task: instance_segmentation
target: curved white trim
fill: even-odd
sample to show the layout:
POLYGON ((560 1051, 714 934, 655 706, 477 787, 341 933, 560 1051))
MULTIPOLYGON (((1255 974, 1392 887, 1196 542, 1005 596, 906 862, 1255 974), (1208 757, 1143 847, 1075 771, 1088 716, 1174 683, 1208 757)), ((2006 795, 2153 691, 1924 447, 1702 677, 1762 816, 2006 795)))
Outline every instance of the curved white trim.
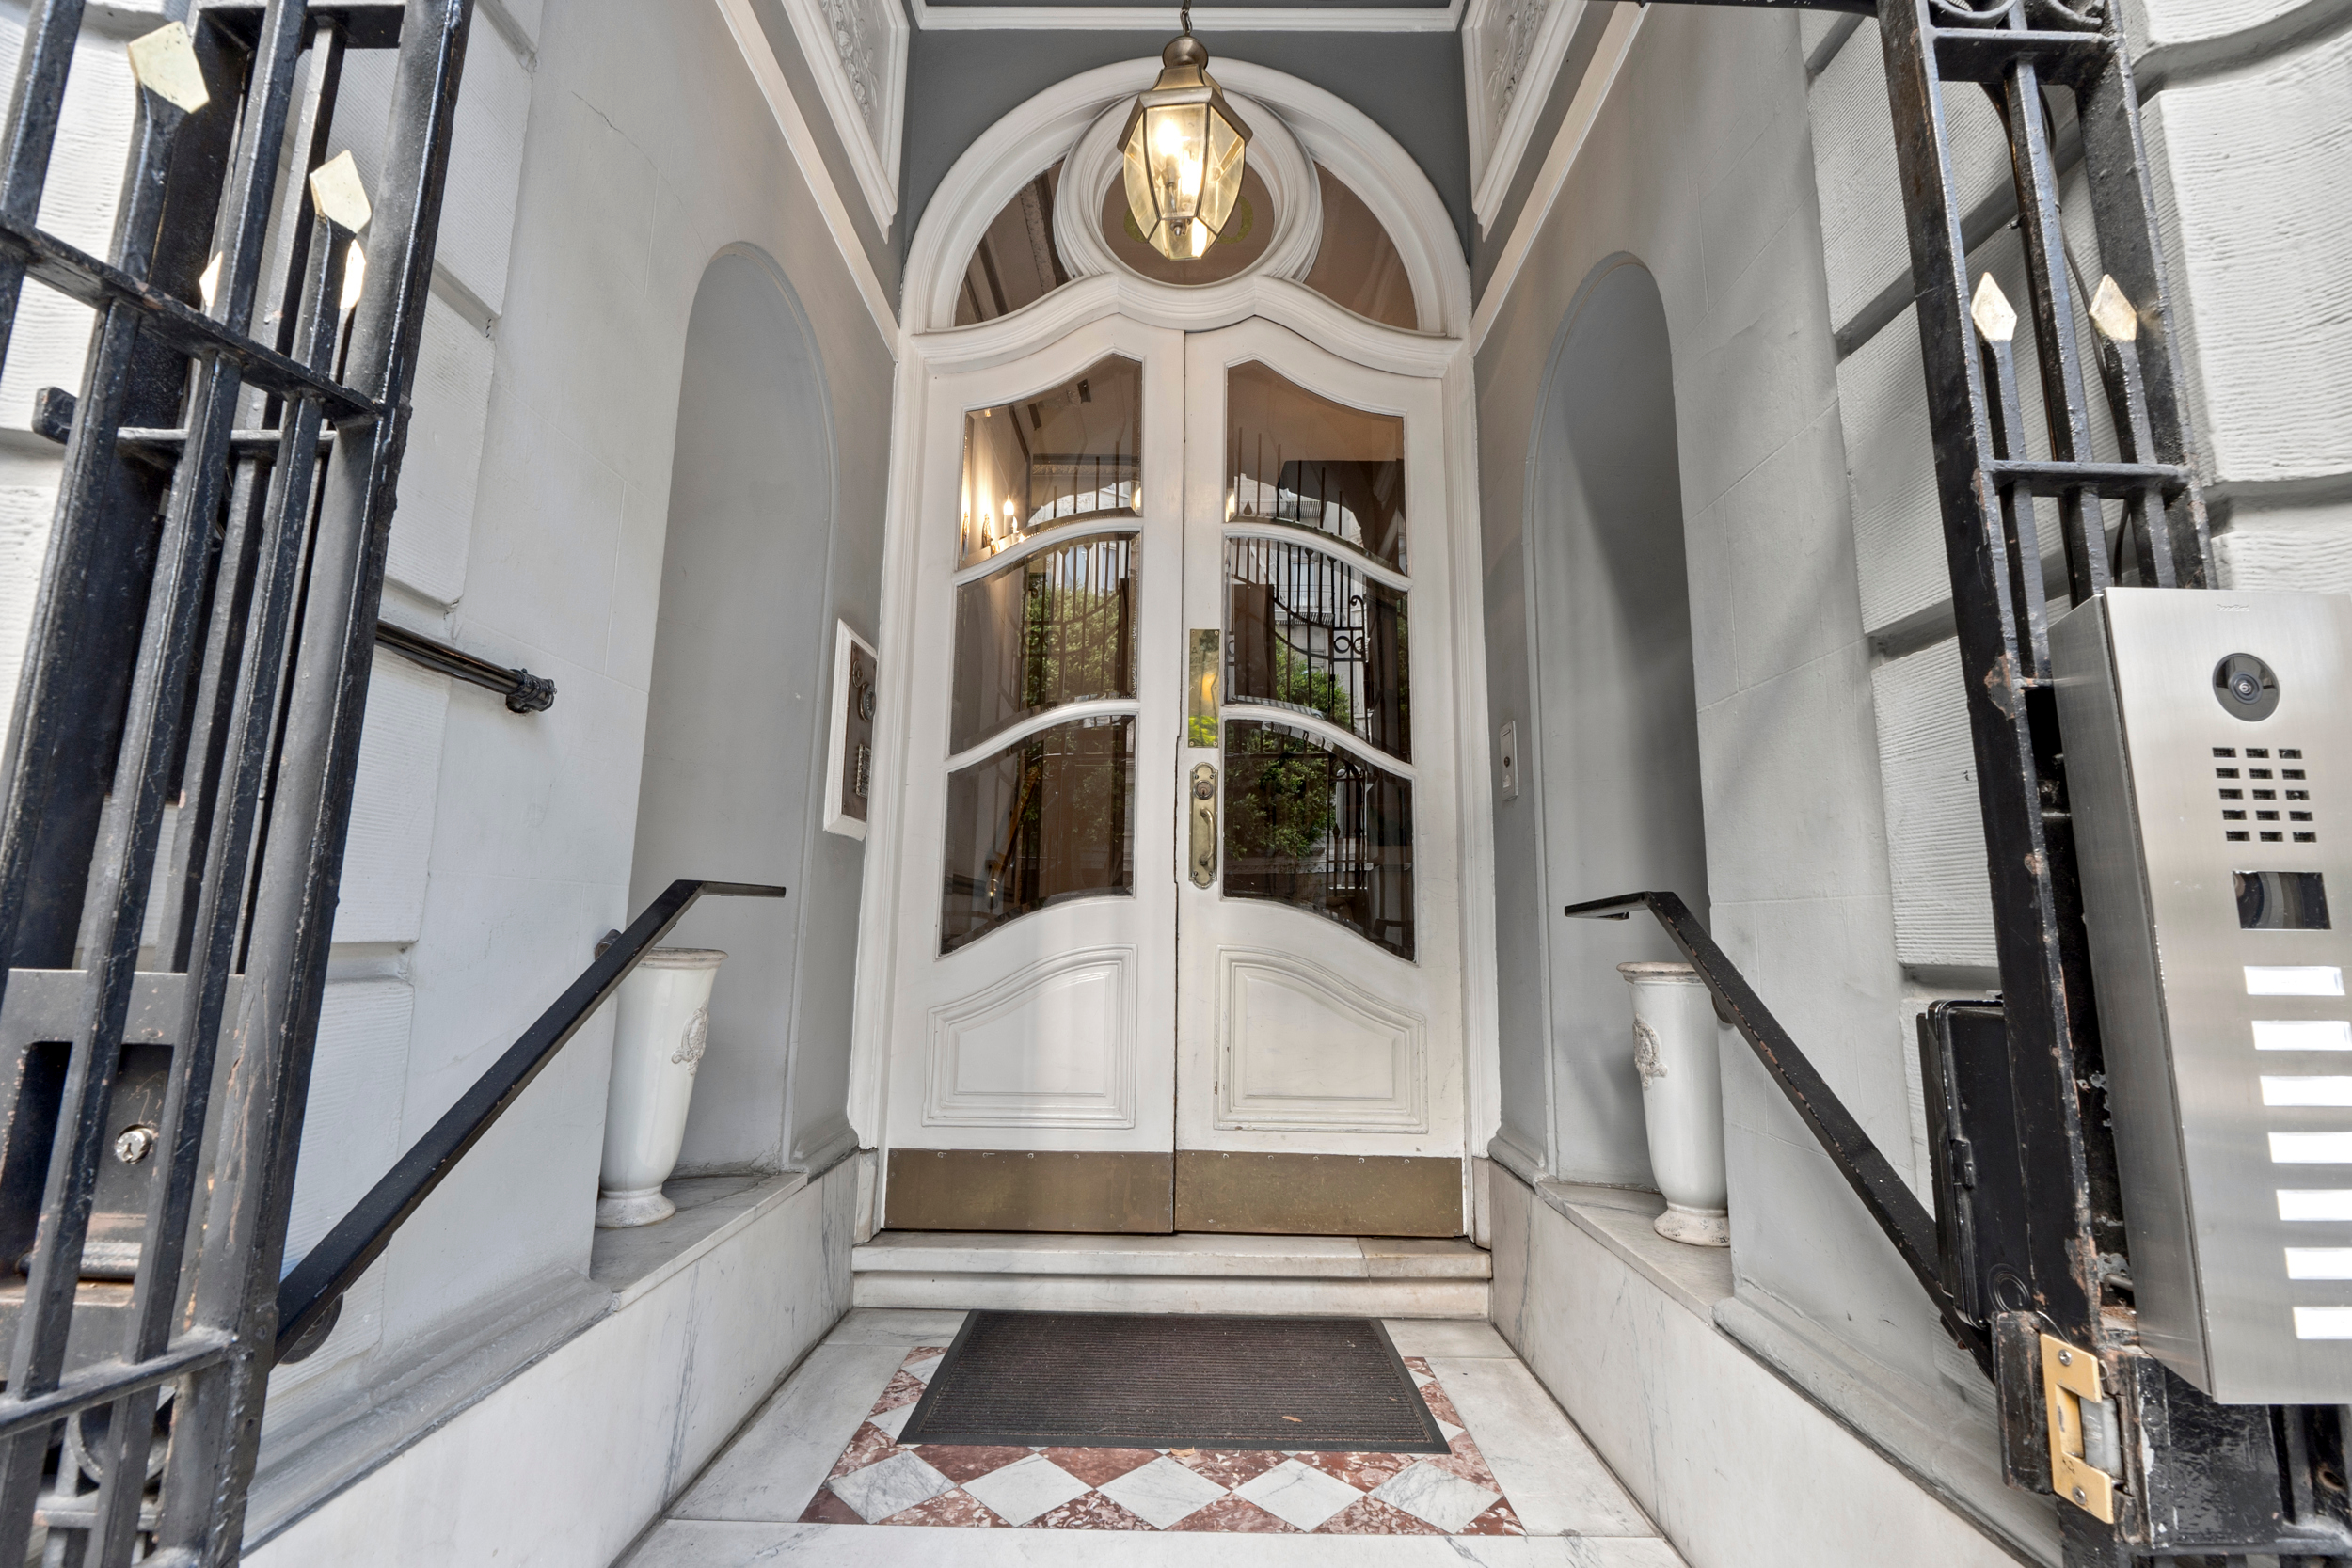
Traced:
MULTIPOLYGON (((1268 189, 1275 230, 1264 251, 1241 276, 1301 277, 1311 268, 1321 238, 1320 186, 1305 150, 1273 109, 1234 92, 1228 94, 1237 112, 1252 132, 1248 159, 1268 189)), ((1098 205, 1080 199, 1057 202, 1054 228, 1055 244, 1073 277, 1108 274, 1136 276, 1112 251, 1101 233, 1098 205)), ((1083 135, 1065 163, 1061 188, 1077 195, 1105 189, 1120 169, 1123 152, 1117 139, 1130 109, 1123 97, 1108 105, 1083 135)))
MULTIPOLYGON (((917 224, 908 255, 902 296, 907 331, 923 336, 925 356, 941 369, 999 362, 1112 309, 1184 330, 1205 330, 1252 314, 1255 292, 1287 281, 1258 273, 1199 288, 1157 283, 1118 273, 1073 282, 1007 318, 956 329, 956 297, 966 260, 999 212, 1020 187, 1073 149, 1100 117, 1157 79, 1158 60, 1149 57, 1100 67, 1052 87, 1014 108, 977 138, 942 181, 917 224), (1072 294, 1114 279, 1114 305, 1073 308, 1072 294), (950 341, 975 334, 973 347, 950 341)), ((1427 348, 1419 355, 1375 347, 1364 362, 1414 374, 1438 374, 1470 320, 1470 276, 1457 231, 1433 184, 1402 146, 1368 116, 1318 87, 1253 62, 1225 58, 1211 67, 1228 91, 1254 101, 1253 131, 1277 116, 1311 157, 1346 183, 1386 227, 1412 285, 1418 316, 1429 331, 1410 334, 1367 321, 1294 284, 1324 306, 1322 311, 1290 312, 1311 333, 1333 332, 1352 357, 1360 345, 1421 341, 1427 348)))
POLYGON ((1141 532, 1145 521, 1139 513, 1110 511, 1072 517, 1048 524, 1028 532, 1016 543, 993 554, 957 568, 949 580, 952 587, 960 588, 1014 566, 1045 549, 1108 537, 1132 538, 1141 532))
POLYGON ((1140 702, 1135 698, 1104 698, 1065 703, 1029 714, 946 758, 942 770, 951 774, 998 755, 1046 729, 1096 717, 1135 717, 1140 713, 1140 702))
POLYGON ((1343 729, 1318 714, 1304 710, 1229 697, 1221 706, 1224 722, 1246 721, 1274 724, 1304 733, 1311 738, 1347 752, 1366 763, 1411 784, 1419 778, 1414 765, 1381 750, 1350 730, 1343 729))
POLYGON ((1410 591, 1410 578, 1381 562, 1376 562, 1345 541, 1309 527, 1253 518, 1234 517, 1223 524, 1224 537, 1267 541, 1311 548, 1340 564, 1383 585, 1401 592, 1410 591))
POLYGON ((930 370, 938 373, 982 369, 1017 360, 1087 324, 1120 317, 1184 332, 1208 331, 1257 316, 1274 321, 1359 364, 1410 376, 1442 376, 1461 347, 1459 340, 1402 331, 1351 313, 1299 282, 1256 273, 1197 288, 1154 283, 1123 272, 1073 281, 1010 315, 965 327, 909 334, 908 343, 930 370))

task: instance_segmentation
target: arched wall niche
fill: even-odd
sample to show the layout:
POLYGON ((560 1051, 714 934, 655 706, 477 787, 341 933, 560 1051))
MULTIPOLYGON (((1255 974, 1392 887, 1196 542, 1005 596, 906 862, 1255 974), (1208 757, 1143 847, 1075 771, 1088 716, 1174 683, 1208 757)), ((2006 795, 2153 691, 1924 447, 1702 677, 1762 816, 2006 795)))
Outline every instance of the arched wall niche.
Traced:
POLYGON ((1219 58, 1211 69, 1263 140, 1269 182, 1278 185, 1282 233, 1257 269, 1221 282, 1191 287, 1142 278, 1108 263, 1099 240, 1090 240, 1093 178, 1127 101, 1154 81, 1159 61, 1146 58, 1097 68, 1034 97, 991 126, 955 164, 926 208, 911 245, 903 295, 907 329, 920 335, 957 332, 972 335, 972 343, 928 354, 931 359, 981 357, 1022 312, 960 328, 955 325, 965 267, 981 237, 1025 186, 1064 158, 1063 198, 1056 202, 1056 229, 1084 228, 1057 247, 1073 280, 1027 309, 1077 321, 1117 310, 1184 330, 1204 329, 1245 318, 1267 295, 1300 296, 1287 313, 1313 317, 1327 312, 1337 332, 1399 335, 1399 329, 1355 316, 1296 281, 1314 262, 1322 218, 1317 166, 1343 182, 1385 230, 1398 254, 1421 331, 1404 336, 1459 337, 1470 320, 1470 278, 1457 234, 1435 188, 1408 153, 1370 118, 1325 89, 1252 61, 1219 58), (1069 177, 1085 166, 1084 182, 1069 177))
POLYGON ((1534 907, 1543 914, 1545 995, 1522 1000, 1542 1012, 1529 1037, 1549 1041, 1549 1167, 1564 1180, 1647 1185, 1650 1175, 1626 986, 1613 966, 1624 959, 1679 958, 1649 924, 1562 921, 1556 911, 1567 902, 1641 888, 1673 889, 1707 919, 1707 863, 1692 627, 1671 360, 1663 302, 1647 268, 1622 254, 1601 261, 1563 317, 1534 421, 1524 514, 1529 589, 1529 733, 1521 737, 1522 794, 1538 811, 1534 907))
POLYGON ((706 267, 687 325, 631 869, 629 909, 640 909, 676 877, 715 878, 787 885, 787 899, 705 899, 670 936, 670 944, 727 949, 710 1003, 710 1024, 679 1170, 779 1169, 809 1130, 793 1128, 794 1103, 824 1104, 825 1088, 807 1084, 797 1041, 822 1037, 835 1009, 846 1036, 849 988, 803 981, 803 939, 814 887, 840 878, 823 860, 846 860, 853 891, 857 846, 819 829, 834 598, 831 569, 837 506, 832 408, 816 338, 790 283, 765 252, 741 245, 723 247, 706 267))

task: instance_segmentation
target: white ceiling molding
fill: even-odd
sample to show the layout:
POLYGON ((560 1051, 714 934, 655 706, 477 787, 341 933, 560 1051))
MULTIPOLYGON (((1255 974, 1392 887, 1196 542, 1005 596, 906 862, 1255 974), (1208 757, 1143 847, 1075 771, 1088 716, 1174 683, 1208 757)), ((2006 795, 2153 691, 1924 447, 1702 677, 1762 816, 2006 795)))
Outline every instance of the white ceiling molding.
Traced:
MULTIPOLYGON (((1370 117, 1320 87, 1259 64, 1229 58, 1212 61, 1211 70, 1229 93, 1248 98, 1253 131, 1262 123, 1286 128, 1311 159, 1343 181, 1385 226, 1411 281, 1418 315, 1431 333, 1413 334, 1368 322, 1324 301, 1331 314, 1388 339, 1459 338, 1470 322, 1470 277, 1456 230, 1435 188, 1408 153, 1370 117)), ((1073 150, 1097 120, 1156 80, 1160 61, 1148 57, 1096 68, 1038 93, 983 132, 943 179, 917 225, 908 257, 903 295, 909 332, 992 334, 1006 321, 1061 309, 1057 302, 1093 279, 1065 286, 1007 319, 955 329, 956 297, 969 258, 991 222, 1020 187, 1073 150)), ((1172 325, 1224 325, 1225 293, 1277 283, 1312 293, 1262 271, 1220 284, 1192 287, 1152 282, 1119 271, 1113 293, 1137 303, 1136 314, 1172 325)))
POLYGON ((897 209, 910 27, 896 0, 780 0, 878 227, 887 234, 897 209))
POLYGON ((1484 341, 1559 193, 1629 51, 1647 10, 1644 6, 1617 4, 1583 74, 1526 200, 1517 216, 1468 332, 1469 347, 1474 354, 1484 341))
POLYGON ((1483 235, 1502 206, 1521 162, 1549 92, 1589 0, 1470 0, 1463 26, 1463 50, 1473 206, 1483 235))
POLYGON ((815 198, 830 234, 888 348, 896 356, 900 329, 897 314, 856 230, 853 220, 834 182, 814 136, 748 0, 714 0, 815 198))
MULTIPOLYGON (((1274 110, 1235 90, 1226 96, 1252 135, 1247 164, 1264 183, 1274 211, 1266 216, 1274 226, 1268 244, 1248 271, 1295 278, 1311 269, 1321 239, 1320 185, 1307 153, 1274 110)), ((1103 192, 1121 171, 1124 152, 1118 139, 1131 110, 1123 97, 1107 106, 1079 140, 1062 167, 1065 188, 1076 193, 1103 192)), ((1132 270, 1117 257, 1100 230, 1100 203, 1079 199, 1057 203, 1053 241, 1073 278, 1132 270)))
MULTIPOLYGON (((1452 0, 1442 8, 1434 6, 1322 8, 1297 7, 1197 7, 1193 13, 1195 31, 1203 34, 1240 32, 1453 32, 1459 24, 1466 0, 1452 0)), ((929 5, 926 0, 911 0, 915 25, 924 31, 1137 31, 1170 34, 1176 30, 1176 8, 1168 6, 929 5)))

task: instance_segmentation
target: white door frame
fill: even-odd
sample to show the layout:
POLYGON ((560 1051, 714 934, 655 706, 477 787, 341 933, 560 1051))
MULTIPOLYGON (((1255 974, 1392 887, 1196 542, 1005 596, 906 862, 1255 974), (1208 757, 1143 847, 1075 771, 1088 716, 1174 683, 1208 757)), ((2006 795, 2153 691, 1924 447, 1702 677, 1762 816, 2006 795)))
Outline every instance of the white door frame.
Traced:
POLYGON ((1021 311, 970 327, 953 327, 953 292, 979 235, 1016 189, 1066 155, 1120 103, 1152 81, 1158 62, 1148 57, 1090 71, 1031 99, 977 139, 934 193, 915 234, 902 288, 905 318, 895 388, 889 494, 885 510, 873 800, 864 869, 848 1112, 865 1148, 886 1144, 887 1075, 906 913, 899 908, 905 853, 927 834, 911 831, 900 809, 916 755, 908 728, 915 682, 940 674, 919 668, 916 608, 922 538, 942 522, 918 512, 940 376, 1027 357, 1085 326, 1117 317, 1185 331, 1208 331, 1259 315, 1361 365, 1437 382, 1441 402, 1454 705, 1453 735, 1416 736, 1416 746, 1452 744, 1458 793, 1454 818, 1465 1079, 1461 1108, 1465 1149, 1481 1157, 1498 1124, 1492 764, 1488 738, 1473 369, 1468 345, 1470 282, 1457 234, 1436 190, 1400 145, 1359 111, 1313 85, 1250 62, 1220 61, 1218 75, 1260 135, 1293 135, 1308 157, 1331 168, 1383 220, 1405 262, 1422 318, 1442 324, 1439 333, 1407 332, 1354 315, 1294 279, 1263 269, 1194 289, 1156 282, 1117 268, 1079 277, 1021 311))

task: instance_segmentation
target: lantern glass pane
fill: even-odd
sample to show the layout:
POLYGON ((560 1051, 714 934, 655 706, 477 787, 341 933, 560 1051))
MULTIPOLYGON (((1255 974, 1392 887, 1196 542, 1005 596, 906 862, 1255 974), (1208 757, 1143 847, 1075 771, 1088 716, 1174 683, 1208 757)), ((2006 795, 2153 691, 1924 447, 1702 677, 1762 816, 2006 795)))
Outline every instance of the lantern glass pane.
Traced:
POLYGON ((1199 213, 1200 219, 1212 230, 1221 231, 1238 196, 1246 144, 1222 115, 1205 114, 1207 150, 1199 213))
POLYGON ((1123 176, 1125 205, 1132 222, 1147 244, 1152 244, 1152 235, 1160 227, 1146 156, 1148 117, 1139 117, 1127 144, 1123 160, 1123 176))
POLYGON ((1189 220, 1198 214, 1205 165, 1208 113, 1204 103, 1158 106, 1148 109, 1143 118, 1155 209, 1162 219, 1173 221, 1189 220))

